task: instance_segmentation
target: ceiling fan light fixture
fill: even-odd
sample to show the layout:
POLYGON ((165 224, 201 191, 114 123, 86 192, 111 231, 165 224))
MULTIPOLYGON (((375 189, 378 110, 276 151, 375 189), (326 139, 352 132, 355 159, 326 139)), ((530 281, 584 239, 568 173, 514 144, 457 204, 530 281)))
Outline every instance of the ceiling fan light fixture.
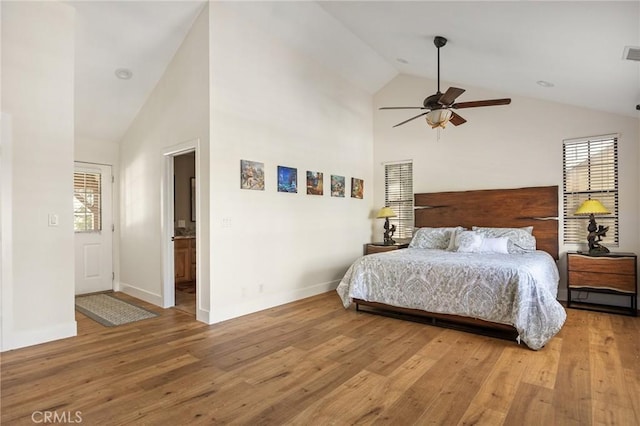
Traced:
POLYGON ((465 89, 454 87, 449 87, 443 94, 440 89, 440 48, 446 45, 447 39, 441 36, 434 37, 434 44, 437 49, 437 64, 438 68, 437 79, 437 92, 424 99, 422 106, 402 107, 380 107, 381 110, 402 109, 408 109, 421 110, 422 112, 393 126, 394 128, 400 126, 424 116, 427 122, 433 129, 437 128, 439 135, 440 129, 444 129, 447 123, 451 122, 455 126, 460 126, 468 121, 450 109, 470 108, 503 105, 507 105, 511 103, 511 98, 497 99, 491 99, 456 103, 456 99, 465 91, 465 89))
POLYGON ((436 109, 429 111, 426 115, 426 120, 429 125, 433 128, 438 128, 436 127, 444 128, 451 118, 453 113, 448 109, 436 109))

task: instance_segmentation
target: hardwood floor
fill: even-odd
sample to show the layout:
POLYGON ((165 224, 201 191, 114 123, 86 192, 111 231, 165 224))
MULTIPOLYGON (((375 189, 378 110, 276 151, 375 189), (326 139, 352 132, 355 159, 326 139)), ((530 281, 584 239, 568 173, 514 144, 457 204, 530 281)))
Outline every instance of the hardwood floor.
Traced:
POLYGON ((299 425, 386 424, 587 425, 591 424, 640 425, 640 318, 628 317, 569 309, 567 322, 561 332, 543 350, 535 352, 511 342, 343 309, 335 291, 211 326, 196 322, 193 316, 175 309, 165 310, 139 302, 162 316, 125 326, 106 328, 78 313, 79 336, 59 341, 3 353, 0 366, 2 372, 1 391, 2 424, 33 424, 48 412, 94 425, 146 424, 294 424, 299 425))
POLYGON ((179 310, 183 311, 190 314, 195 318, 196 312, 196 285, 195 281, 187 283, 181 283, 175 286, 175 303, 174 307, 179 310))

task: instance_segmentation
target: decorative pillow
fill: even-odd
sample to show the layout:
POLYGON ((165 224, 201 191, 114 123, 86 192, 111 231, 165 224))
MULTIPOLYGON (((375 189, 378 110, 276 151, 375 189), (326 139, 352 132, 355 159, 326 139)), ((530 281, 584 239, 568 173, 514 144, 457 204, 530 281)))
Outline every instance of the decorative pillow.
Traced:
POLYGON ((497 238, 483 238, 480 246, 477 252, 490 253, 494 253, 509 254, 509 244, 510 240, 506 237, 501 237, 497 238))
POLYGON ((468 231, 466 228, 459 226, 455 228, 454 228, 452 232, 451 231, 451 236, 448 247, 447 246, 446 250, 451 251, 456 251, 458 247, 456 243, 456 239, 459 234, 463 232, 468 231))
POLYGON ((447 227, 435 228, 425 227, 423 228, 419 228, 415 233, 409 245, 410 248, 437 249, 444 250, 448 248, 451 238, 453 232, 460 227, 455 228, 453 227, 447 227))
POLYGON ((496 238, 505 237, 509 239, 508 247, 509 253, 523 253, 521 252, 536 250, 536 240, 532 233, 533 228, 532 226, 520 228, 504 228, 482 227, 477 227, 475 226, 471 228, 487 238, 496 238))
POLYGON ((464 231, 457 234, 456 239, 455 246, 458 252, 464 252, 468 253, 473 252, 478 252, 482 244, 483 239, 482 235, 473 231, 464 231))

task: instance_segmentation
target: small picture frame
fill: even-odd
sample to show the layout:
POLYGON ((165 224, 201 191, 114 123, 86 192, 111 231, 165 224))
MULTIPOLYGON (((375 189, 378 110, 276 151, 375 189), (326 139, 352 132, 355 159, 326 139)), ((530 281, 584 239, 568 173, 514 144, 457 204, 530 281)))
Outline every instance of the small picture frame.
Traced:
POLYGON ((264 163, 246 160, 241 160, 241 189, 256 190, 265 190, 265 184, 264 163))
POLYGON ((351 181, 351 196, 352 198, 363 199, 364 189, 364 179, 354 178, 352 176, 351 181))
POLYGON ((323 195, 323 173, 319 172, 307 171, 306 175, 307 183, 307 195, 323 195))
POLYGON ((345 197, 345 177, 337 175, 331 175, 331 197, 345 197))
POLYGON ((278 192, 297 193, 297 168, 293 168, 284 166, 277 166, 278 180, 278 192))

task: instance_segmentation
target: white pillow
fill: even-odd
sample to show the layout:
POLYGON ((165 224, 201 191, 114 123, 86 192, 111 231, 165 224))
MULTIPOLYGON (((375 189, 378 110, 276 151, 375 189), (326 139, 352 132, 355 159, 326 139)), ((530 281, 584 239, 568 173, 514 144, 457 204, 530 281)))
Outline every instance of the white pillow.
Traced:
POLYGON ((508 249, 509 245, 509 240, 507 237, 493 238, 488 238, 483 238, 480 246, 477 252, 490 253, 495 253, 510 254, 508 249))
POLYGON ((456 237, 455 245, 457 248, 457 252, 463 252, 468 253, 480 251, 479 250, 482 244, 483 239, 481 235, 473 231, 464 231, 459 233, 456 237))
POLYGON ((473 226, 472 229, 487 238, 497 238, 504 237, 508 238, 511 242, 509 246, 510 253, 519 253, 536 250, 536 240, 532 233, 533 227, 531 226, 520 228, 504 228, 482 227, 473 226))

